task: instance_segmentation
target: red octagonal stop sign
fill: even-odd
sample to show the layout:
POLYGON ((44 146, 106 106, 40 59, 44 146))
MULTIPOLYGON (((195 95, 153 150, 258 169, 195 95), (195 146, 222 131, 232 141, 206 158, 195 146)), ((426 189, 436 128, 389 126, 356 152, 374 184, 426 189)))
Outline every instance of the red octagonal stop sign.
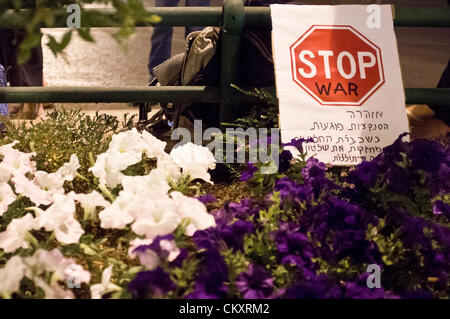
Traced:
POLYGON ((361 106, 384 82, 384 74, 380 49, 351 26, 330 26, 314 25, 290 47, 292 71, 293 80, 309 94, 322 105, 348 105, 361 106))

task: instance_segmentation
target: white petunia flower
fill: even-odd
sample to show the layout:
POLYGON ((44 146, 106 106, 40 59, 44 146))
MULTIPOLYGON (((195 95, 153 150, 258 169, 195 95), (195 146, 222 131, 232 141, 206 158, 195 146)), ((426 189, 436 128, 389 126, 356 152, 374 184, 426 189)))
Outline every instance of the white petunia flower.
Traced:
POLYGON ((167 144, 167 143, 160 140, 148 132, 144 130, 142 133, 142 137, 144 145, 144 151, 148 158, 159 158, 165 155, 166 153, 164 150, 167 144))
POLYGON ((74 199, 75 201, 79 202, 81 206, 85 212, 85 216, 89 216, 94 217, 96 207, 108 207, 112 204, 103 198, 104 197, 98 192, 94 190, 90 194, 75 193, 73 191, 66 195, 74 199))
POLYGON ((126 162, 125 165, 121 162, 119 157, 114 157, 107 153, 103 153, 98 156, 94 166, 88 169, 93 173, 93 175, 99 179, 99 183, 105 185, 110 188, 114 188, 122 182, 122 177, 125 175, 120 172, 125 169, 129 166, 126 162))
POLYGON ((170 155, 175 163, 181 167, 183 171, 183 175, 189 175, 193 179, 198 178, 211 183, 210 176, 207 169, 215 169, 216 161, 211 151, 206 147, 189 142, 181 146, 175 148, 171 151, 170 155))
POLYGON ((72 154, 68 163, 63 164, 56 172, 56 174, 60 176, 60 178, 64 181, 72 181, 77 173, 77 170, 81 167, 79 161, 79 160, 76 154, 72 154))
POLYGON ((121 193, 115 200, 113 203, 99 213, 99 217, 101 221, 101 227, 107 229, 124 229, 126 226, 134 221, 134 218, 131 212, 134 205, 135 197, 129 195, 125 193, 121 193))
POLYGON ((203 230, 216 225, 215 221, 214 216, 208 213, 205 205, 196 199, 186 196, 179 192, 171 192, 170 195, 176 204, 176 209, 179 215, 190 222, 186 230, 186 235, 191 236, 198 230, 203 230))
POLYGON ((8 171, 11 175, 16 176, 23 176, 29 172, 34 173, 36 169, 36 163, 33 161, 31 161, 31 157, 35 155, 35 153, 23 153, 12 148, 9 152, 5 152, 1 155, 5 156, 0 164, 0 167, 4 170, 8 171))
POLYGON ((12 176, 7 169, 3 167, 0 164, 0 183, 4 182, 8 182, 11 178, 12 176))
POLYGON ((6 156, 10 153, 16 151, 18 151, 12 147, 16 146, 15 145, 19 143, 20 142, 16 140, 11 143, 0 146, 0 155, 2 156, 6 156))
POLYGON ((17 256, 13 256, 8 260, 3 268, 0 268, 0 296, 4 298, 11 298, 11 295, 15 292, 19 292, 20 287, 20 283, 25 273, 26 266, 24 264, 21 257, 17 256))
POLYGON ((71 280, 75 283, 89 283, 91 277, 90 272, 83 269, 83 267, 73 262, 70 265, 64 269, 64 277, 66 280, 71 280))
POLYGON ((24 259, 24 263, 27 267, 25 274, 28 278, 32 279, 45 273, 48 272, 52 273, 52 280, 56 281, 63 280, 67 281, 69 279, 73 280, 79 283, 89 283, 90 279, 90 273, 82 268, 82 266, 76 264, 73 259, 65 258, 59 249, 56 248, 50 251, 39 249, 31 256, 24 259))
POLYGON ((137 257, 138 255, 139 261, 146 269, 151 271, 155 269, 159 266, 160 262, 160 258, 156 252, 150 249, 147 249, 143 252, 136 252, 137 257))
POLYGON ((26 239, 27 232, 32 229, 34 225, 34 219, 31 214, 27 214, 20 218, 13 219, 8 225, 5 232, 0 233, 0 246, 5 252, 9 253, 14 251, 19 248, 28 248, 29 244, 26 239))
POLYGON ((113 265, 111 265, 103 271, 102 276, 101 283, 93 285, 90 288, 91 294, 91 298, 94 299, 101 299, 104 294, 114 291, 120 291, 121 289, 122 288, 110 282, 112 275, 113 265))
POLYGON ((65 258, 59 249, 56 248, 50 251, 45 250, 40 248, 30 257, 24 258, 24 262, 27 268, 25 275, 31 279, 35 276, 43 275, 45 272, 49 272, 54 273, 55 280, 60 280, 64 279, 64 270, 72 264, 73 260, 65 258))
POLYGON ((122 179, 123 192, 131 194, 138 197, 156 197, 165 196, 170 189, 170 187, 167 181, 165 173, 160 169, 153 169, 148 175, 140 176, 124 176, 122 179))
POLYGON ((81 236, 84 232, 79 222, 74 218, 75 208, 75 201, 69 196, 58 195, 54 203, 44 211, 36 209, 37 212, 40 212, 36 218, 35 229, 44 228, 48 231, 54 231, 56 239, 60 242, 67 244, 78 243, 81 236))
POLYGON ((13 203, 16 199, 17 198, 9 184, 5 182, 0 182, 0 216, 2 216, 4 212, 6 212, 8 208, 9 205, 13 203))
POLYGON ((145 200, 141 199, 141 202, 138 203, 133 211, 134 216, 136 220, 131 227, 136 234, 145 236, 148 238, 154 238, 159 235, 163 236, 173 232, 181 221, 180 215, 176 211, 173 201, 167 196, 159 199, 149 199, 145 200))
POLYGON ((180 250, 176 245, 176 244, 174 240, 168 240, 164 239, 160 241, 160 245, 161 249, 167 253, 167 260, 170 262, 174 261, 178 256, 180 254, 180 250))
POLYGON ((58 174, 54 173, 47 173, 43 171, 37 171, 34 175, 33 183, 39 186, 43 190, 45 191, 47 195, 46 199, 50 202, 54 202, 54 196, 57 194, 61 194, 61 195, 65 193, 63 185, 64 181, 58 174))
POLYGON ((12 178, 15 186, 15 190, 17 194, 21 194, 29 199, 37 206, 50 204, 52 202, 48 199, 48 195, 46 191, 42 189, 36 184, 29 180, 29 179, 22 175, 23 176, 16 176, 12 178))
POLYGON ((18 292, 20 287, 20 282, 24 276, 33 281, 36 286, 44 290, 46 299, 61 299, 74 298, 73 294, 70 290, 66 290, 58 284, 58 281, 64 280, 68 283, 88 283, 90 280, 90 273, 77 264, 71 259, 66 258, 62 255, 61 251, 56 248, 50 251, 39 249, 31 256, 22 258, 15 256, 8 260, 4 268, 0 269, 0 295, 4 297, 9 298, 13 292, 18 292), (51 279, 49 284, 43 278, 44 274, 51 273, 51 279))
POLYGON ((161 263, 163 258, 170 262, 174 261, 180 253, 180 249, 175 244, 174 240, 163 239, 159 241, 159 245, 162 252, 158 253, 153 250, 146 247, 142 247, 137 250, 135 249, 141 246, 148 245, 152 242, 146 244, 142 244, 133 247, 133 251, 131 253, 132 258, 138 257, 141 264, 145 266, 147 270, 153 270, 157 268, 161 263))
POLYGON ((122 132, 118 134, 113 135, 107 153, 110 156, 114 157, 116 161, 120 163, 119 166, 123 166, 122 170, 131 165, 139 163, 142 159, 142 155, 144 151, 145 147, 141 134, 137 132, 136 128, 132 128, 134 129, 128 131, 122 132))
POLYGON ((173 160, 171 156, 167 154, 164 155, 158 158, 157 163, 157 169, 165 173, 166 179, 173 180, 175 181, 181 178, 181 167, 176 164, 173 160))
POLYGON ((42 279, 39 277, 35 277, 34 280, 35 285, 39 287, 44 291, 45 295, 45 299, 75 299, 75 296, 73 292, 69 290, 67 290, 63 288, 55 282, 53 282, 49 285, 42 279))

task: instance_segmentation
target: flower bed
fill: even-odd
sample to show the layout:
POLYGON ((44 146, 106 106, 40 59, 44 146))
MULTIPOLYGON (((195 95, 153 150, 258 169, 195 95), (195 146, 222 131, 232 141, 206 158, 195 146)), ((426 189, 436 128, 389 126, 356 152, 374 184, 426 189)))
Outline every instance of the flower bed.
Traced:
POLYGON ((124 129, 120 129, 117 120, 106 115, 92 120, 76 112, 53 112, 48 120, 30 127, 7 122, 8 133, 0 142, 0 295, 5 298, 372 298, 447 298, 450 244, 450 156, 448 142, 419 140, 406 144, 401 137, 373 160, 349 169, 330 167, 303 153, 303 144, 312 141, 294 140, 289 145, 297 148, 301 155, 295 159, 288 150, 281 151, 279 171, 271 175, 261 174, 261 164, 249 164, 239 179, 228 184, 212 185, 208 170, 216 167, 214 158, 207 148, 189 143, 165 153, 165 143, 146 132, 140 133, 126 121, 124 129), (380 268, 381 287, 369 288, 372 278, 367 266, 380 268))

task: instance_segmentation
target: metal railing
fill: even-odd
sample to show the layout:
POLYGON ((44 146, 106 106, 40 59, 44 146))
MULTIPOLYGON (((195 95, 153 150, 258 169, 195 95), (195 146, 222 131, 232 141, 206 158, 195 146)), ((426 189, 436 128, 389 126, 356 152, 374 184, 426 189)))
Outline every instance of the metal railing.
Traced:
MULTIPOLYGON (((244 7, 242 0, 224 0, 223 7, 180 7, 168 8, 160 7, 147 9, 149 14, 156 14, 162 18, 159 26, 219 26, 223 27, 221 78, 219 87, 198 86, 120 87, 103 88, 99 87, 12 87, 0 88, 0 103, 42 102, 75 103, 84 103, 88 102, 101 103, 123 102, 142 103, 155 101, 172 102, 220 103, 220 122, 228 122, 232 120, 240 103, 251 99, 231 87, 230 83, 238 83, 239 54, 242 29, 248 26, 271 27, 270 7, 244 7)), ((394 26, 450 27, 450 7, 395 7, 394 26)), ((405 88, 406 104, 421 104, 450 105, 450 89, 405 88)), ((26 22, 17 21, 12 12, 6 12, 0 16, 0 28, 24 26, 26 22)), ((105 25, 100 21, 88 27, 112 27, 120 25, 105 25)), ((140 120, 146 120, 147 113, 145 109, 140 109, 140 120)), ((66 27, 63 23, 64 19, 56 19, 62 22, 54 27, 66 27)), ((142 23, 137 26, 151 26, 151 24, 142 23)), ((109 10, 101 10, 102 13, 110 14, 109 10)))

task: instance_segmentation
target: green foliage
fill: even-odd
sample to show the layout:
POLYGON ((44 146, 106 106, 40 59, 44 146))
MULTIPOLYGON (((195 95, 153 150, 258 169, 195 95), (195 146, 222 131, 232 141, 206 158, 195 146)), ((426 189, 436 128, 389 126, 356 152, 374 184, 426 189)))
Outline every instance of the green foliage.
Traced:
POLYGON ((112 35, 118 42, 122 44, 122 40, 128 37, 135 32, 135 26, 142 23, 151 24, 158 23, 161 19, 157 16, 149 14, 145 9, 141 0, 62 0, 58 1, 48 0, 38 0, 34 1, 24 0, 3 0, 0 4, 0 18, 4 19, 8 23, 8 27, 22 28, 27 31, 27 36, 22 42, 19 47, 18 63, 25 63, 31 56, 31 48, 40 45, 42 36, 40 28, 50 28, 58 26, 65 25, 67 20, 72 13, 66 11, 67 5, 72 4, 76 4, 80 6, 81 28, 67 30, 60 41, 49 35, 49 41, 47 44, 55 56, 63 51, 70 42, 74 31, 84 40, 90 42, 95 42, 90 33, 90 27, 98 24, 106 26, 119 27, 118 31, 112 35), (86 10, 84 5, 93 3, 107 5, 111 5, 114 10, 106 12, 99 10, 86 10))
POLYGON ((200 259, 193 257, 184 260, 182 266, 183 267, 177 267, 173 268, 170 272, 172 281, 177 285, 177 289, 174 291, 169 293, 169 297, 174 297, 179 298, 193 291, 194 287, 195 279, 200 262, 200 259))
POLYGON ((366 265, 362 264, 356 265, 351 262, 351 257, 346 257, 341 259, 335 264, 331 264, 324 260, 320 258, 315 258, 311 259, 318 265, 318 273, 322 273, 327 275, 338 280, 347 280, 351 279, 355 280, 359 276, 366 271, 366 265))
POLYGON ((275 257, 277 249, 275 244, 271 237, 272 232, 278 229, 279 222, 283 211, 280 207, 280 197, 276 191, 272 197, 273 204, 266 210, 261 210, 259 216, 258 221, 261 227, 251 234, 244 236, 244 251, 249 258, 267 267, 276 267, 276 257, 275 257))
POLYGON ((254 97, 256 102, 251 108, 249 114, 237 119, 231 123, 222 123, 222 125, 231 127, 254 128, 274 128, 278 127, 278 114, 279 116, 278 100, 276 97, 276 93, 271 90, 263 88, 255 88, 248 90, 243 89, 232 83, 231 86, 241 93, 254 97))
POLYGON ((246 270, 249 264, 243 252, 239 251, 235 251, 234 249, 230 249, 222 253, 222 257, 223 256, 226 264, 227 264, 229 271, 229 280, 227 284, 229 287, 229 295, 232 299, 232 297, 238 297, 239 294, 235 284, 235 280, 238 276, 238 275, 246 270))
POLYGON ((81 166, 79 173, 88 179, 76 179, 68 186, 77 192, 84 192, 92 188, 94 184, 93 175, 87 171, 92 165, 89 154, 97 155, 106 151, 112 135, 131 128, 135 116, 129 117, 126 113, 121 124, 116 117, 97 113, 92 117, 83 113, 79 110, 64 110, 48 112, 48 118, 38 123, 18 122, 6 119, 2 119, 6 127, 6 134, 0 138, 0 145, 6 144, 16 140, 20 142, 14 147, 23 152, 37 152, 33 159, 37 162, 37 169, 52 173, 69 161, 72 154, 77 154, 81 166))
POLYGON ((4 231, 11 221, 14 219, 23 217, 23 216, 28 212, 24 209, 28 207, 34 206, 34 202, 33 204, 28 198, 20 196, 20 198, 16 199, 17 200, 10 205, 9 204, 7 211, 0 216, 0 232, 4 231))

